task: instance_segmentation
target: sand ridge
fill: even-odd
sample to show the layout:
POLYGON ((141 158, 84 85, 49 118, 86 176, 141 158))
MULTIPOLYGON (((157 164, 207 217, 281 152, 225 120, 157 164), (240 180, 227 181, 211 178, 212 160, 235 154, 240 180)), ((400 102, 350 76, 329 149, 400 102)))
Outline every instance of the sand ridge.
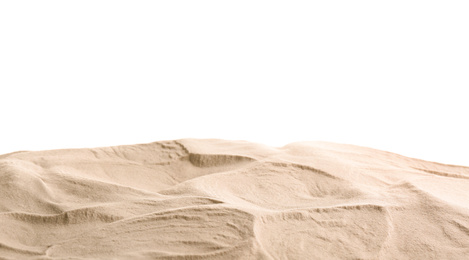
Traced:
POLYGON ((276 148, 244 141, 232 141, 213 139, 184 139, 143 144, 85 149, 71 149, 31 152, 23 151, 0 156, 0 259, 465 259, 469 254, 469 167, 430 162, 363 147, 322 142, 300 142, 276 148))

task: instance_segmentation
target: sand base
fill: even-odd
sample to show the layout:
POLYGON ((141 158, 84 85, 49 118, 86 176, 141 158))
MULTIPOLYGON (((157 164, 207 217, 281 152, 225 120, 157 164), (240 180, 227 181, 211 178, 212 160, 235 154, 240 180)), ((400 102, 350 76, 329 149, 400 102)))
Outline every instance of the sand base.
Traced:
POLYGON ((240 141, 206 140, 185 139, 146 144, 105 148, 22 152, 0 156, 0 259, 277 259, 466 259, 469 255, 469 168, 428 162, 361 147, 318 142, 289 144, 281 149, 240 141))

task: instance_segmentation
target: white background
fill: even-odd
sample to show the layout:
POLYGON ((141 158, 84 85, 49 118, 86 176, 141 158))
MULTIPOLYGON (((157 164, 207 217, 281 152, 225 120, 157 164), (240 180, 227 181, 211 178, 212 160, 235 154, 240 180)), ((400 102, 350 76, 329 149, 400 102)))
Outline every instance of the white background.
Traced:
POLYGON ((0 154, 16 151, 129 144, 181 138, 215 138, 247 140, 280 147, 293 141, 318 140, 356 144, 399 153, 407 156, 453 164, 469 165, 468 86, 469 82, 469 6, 465 1, 156 1, 1 1, 0 9, 0 154))

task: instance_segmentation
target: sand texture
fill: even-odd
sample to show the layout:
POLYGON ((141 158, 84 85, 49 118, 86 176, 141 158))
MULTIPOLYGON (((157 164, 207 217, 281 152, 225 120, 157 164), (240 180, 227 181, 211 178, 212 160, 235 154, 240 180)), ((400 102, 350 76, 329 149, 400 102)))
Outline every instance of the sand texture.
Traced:
POLYGON ((320 142, 293 143, 279 148, 241 141, 185 139, 144 144, 88 149, 76 149, 13 153, 0 156, 0 259, 469 259, 469 168, 424 161, 363 147, 320 142))

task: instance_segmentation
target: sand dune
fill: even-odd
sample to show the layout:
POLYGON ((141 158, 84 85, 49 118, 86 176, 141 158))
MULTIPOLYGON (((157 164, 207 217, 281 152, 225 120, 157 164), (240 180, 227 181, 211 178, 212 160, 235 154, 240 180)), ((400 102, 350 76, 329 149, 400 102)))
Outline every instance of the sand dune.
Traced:
POLYGON ((424 161, 363 147, 319 142, 294 143, 278 148, 241 141, 183 139, 179 140, 103 148, 59 150, 32 152, 18 152, 0 156, 0 259, 469 259, 469 168, 424 161))

